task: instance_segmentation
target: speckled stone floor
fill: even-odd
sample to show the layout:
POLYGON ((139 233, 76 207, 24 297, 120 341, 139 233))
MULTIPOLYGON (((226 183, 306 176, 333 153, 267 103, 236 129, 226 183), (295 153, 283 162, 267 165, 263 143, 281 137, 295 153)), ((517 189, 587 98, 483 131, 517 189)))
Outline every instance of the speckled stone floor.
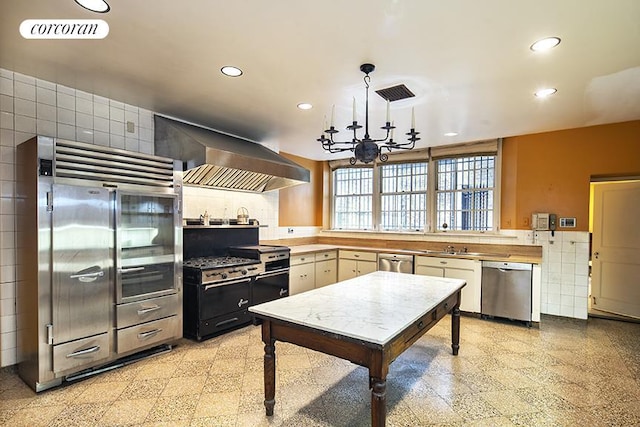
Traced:
MULTIPOLYGON (((598 319, 583 321, 544 316, 539 328, 462 316, 460 356, 452 357, 450 347, 450 319, 444 319, 391 365, 387 383, 388 426, 640 426, 640 324, 598 319)), ((264 415, 262 364, 263 349, 259 327, 250 326, 198 344, 184 339, 171 352, 36 395, 21 381, 12 368, 0 369, 0 425, 15 426, 284 426, 368 426, 370 422, 368 375, 365 369, 326 355, 288 344, 276 343, 277 377, 275 416, 268 418, 264 415)))

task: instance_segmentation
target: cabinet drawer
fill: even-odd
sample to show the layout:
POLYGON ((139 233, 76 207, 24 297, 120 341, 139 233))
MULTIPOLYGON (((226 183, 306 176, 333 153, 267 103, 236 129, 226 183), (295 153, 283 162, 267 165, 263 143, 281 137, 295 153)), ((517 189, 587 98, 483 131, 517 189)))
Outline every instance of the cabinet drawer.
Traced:
POLYGON ((339 253, 340 258, 349 259, 361 260, 368 261, 377 261, 377 253, 373 252, 352 251, 350 250, 340 250, 340 255, 339 253))
POLYGON ((451 268, 474 269, 476 265, 480 265, 480 261, 475 260, 463 259, 453 258, 455 257, 447 258, 436 257, 422 256, 415 256, 414 261, 416 266, 426 266, 446 268, 451 268))
POLYGON ((119 329, 154 320, 159 319, 178 314, 180 309, 180 299, 178 294, 164 296, 125 304, 118 305, 116 311, 117 327, 119 329))
POLYGON ((325 252, 320 252, 315 254, 315 260, 316 262, 321 261, 332 259, 336 259, 337 257, 337 251, 329 251, 325 252))
POLYGON ((104 333, 99 335, 70 342, 63 344, 53 346, 53 372, 60 373, 82 367, 89 367, 104 359, 108 358, 110 354, 108 333, 104 333))
POLYGON ((123 329, 117 330, 117 351, 119 354, 150 347, 168 340, 176 339, 182 336, 182 325, 177 315, 166 318, 149 322, 123 329))
POLYGON ((315 257, 313 253, 308 253, 310 254, 304 254, 292 256, 290 258, 290 264, 291 266, 313 262, 315 261, 315 257))

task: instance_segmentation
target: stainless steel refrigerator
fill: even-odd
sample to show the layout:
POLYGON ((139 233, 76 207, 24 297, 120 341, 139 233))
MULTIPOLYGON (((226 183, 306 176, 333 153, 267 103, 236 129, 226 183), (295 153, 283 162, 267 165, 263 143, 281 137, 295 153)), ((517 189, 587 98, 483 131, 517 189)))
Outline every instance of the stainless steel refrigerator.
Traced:
POLYGON ((19 145, 17 152, 17 231, 18 251, 17 314, 19 374, 28 385, 38 391, 115 366, 146 351, 164 348, 182 336, 182 261, 181 204, 182 184, 179 164, 170 159, 46 137, 36 137, 19 145))

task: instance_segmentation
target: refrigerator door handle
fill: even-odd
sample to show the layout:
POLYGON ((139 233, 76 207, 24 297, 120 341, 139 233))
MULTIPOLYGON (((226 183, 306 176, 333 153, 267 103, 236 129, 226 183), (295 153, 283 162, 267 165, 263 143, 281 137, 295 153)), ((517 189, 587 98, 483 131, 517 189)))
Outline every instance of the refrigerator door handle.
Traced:
POLYGON ((104 271, 98 271, 100 272, 89 273, 75 274, 68 276, 72 279, 77 279, 82 282, 90 282, 94 281, 99 277, 103 277, 104 275, 104 271))
POLYGON ((69 358, 81 356, 92 353, 94 353, 100 350, 100 346, 94 346, 87 349, 77 351, 66 355, 66 358, 69 358))

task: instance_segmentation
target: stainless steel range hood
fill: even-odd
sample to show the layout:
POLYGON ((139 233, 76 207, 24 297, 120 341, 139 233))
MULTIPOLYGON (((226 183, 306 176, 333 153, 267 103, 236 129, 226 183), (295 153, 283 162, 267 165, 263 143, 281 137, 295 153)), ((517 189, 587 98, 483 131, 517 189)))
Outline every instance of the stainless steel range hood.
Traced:
POLYGON ((228 189, 255 192, 264 192, 310 182, 310 174, 308 170, 259 144, 204 128, 155 115, 155 154, 183 161, 183 184, 209 188, 228 189))

